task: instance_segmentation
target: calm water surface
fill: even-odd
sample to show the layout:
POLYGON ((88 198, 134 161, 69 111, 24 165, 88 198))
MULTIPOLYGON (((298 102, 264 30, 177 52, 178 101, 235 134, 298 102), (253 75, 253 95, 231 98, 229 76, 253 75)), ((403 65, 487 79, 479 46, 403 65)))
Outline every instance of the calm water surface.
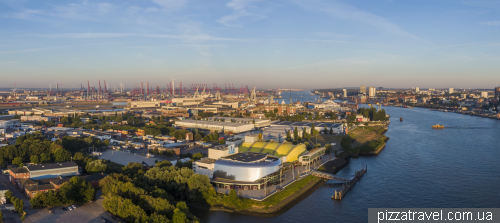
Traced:
POLYGON ((325 222, 367 222, 367 208, 467 208, 479 208, 483 207, 500 208, 500 120, 433 111, 421 108, 408 109, 392 107, 383 107, 392 116, 387 135, 390 139, 385 148, 378 156, 362 157, 351 160, 349 165, 337 174, 346 177, 360 169, 362 164, 368 164, 368 172, 345 197, 342 201, 335 201, 330 198, 339 185, 330 181, 282 215, 274 217, 257 217, 233 213, 205 211, 197 214, 203 222, 325 222), (438 123, 448 127, 441 130, 435 130, 430 127, 438 123), (400 117, 404 118, 403 122, 398 121, 400 117))

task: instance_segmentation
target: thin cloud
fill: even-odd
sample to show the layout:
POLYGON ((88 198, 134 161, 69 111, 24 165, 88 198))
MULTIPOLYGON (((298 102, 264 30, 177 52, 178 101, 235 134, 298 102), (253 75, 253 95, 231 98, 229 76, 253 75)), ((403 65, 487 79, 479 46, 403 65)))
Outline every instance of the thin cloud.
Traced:
POLYGON ((242 23, 253 22, 267 17, 256 13, 248 12, 252 8, 256 8, 254 4, 263 1, 261 0, 232 0, 225 5, 233 10, 231 14, 224 16, 216 21, 226 26, 240 27, 242 23))
POLYGON ((148 34, 126 33, 60 33, 58 34, 40 34, 24 35, 27 36, 32 36, 46 38, 107 38, 130 37, 136 37, 159 38, 164 38, 184 40, 190 40, 194 41, 198 40, 215 41, 249 41, 245 39, 225 38, 215 37, 203 34, 187 36, 183 35, 156 34, 148 34))
POLYGON ((500 21, 490 21, 486 22, 481 22, 482 25, 495 26, 500 25, 500 21))
POLYGON ((325 2, 321 0, 294 0, 296 4, 306 9, 318 11, 322 12, 341 18, 356 21, 374 26, 383 30, 388 31, 397 35, 406 36, 415 39, 419 39, 419 38, 405 31, 396 25, 392 23, 386 19, 368 12, 363 11, 352 6, 347 4, 342 3, 337 1, 325 2))

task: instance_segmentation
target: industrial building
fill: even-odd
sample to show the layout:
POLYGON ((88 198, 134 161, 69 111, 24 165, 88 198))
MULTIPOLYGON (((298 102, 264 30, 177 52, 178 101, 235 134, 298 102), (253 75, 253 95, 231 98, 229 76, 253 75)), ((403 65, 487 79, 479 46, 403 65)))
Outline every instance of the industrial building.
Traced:
POLYGON ((51 178, 61 176, 70 176, 79 175, 78 165, 73 162, 63 162, 65 163, 46 164, 30 165, 18 168, 9 168, 9 179, 15 186, 17 182, 22 179, 40 179, 51 178))
POLYGON ((211 130, 216 130, 220 132, 224 131, 225 132, 229 132, 238 133, 243 132, 250 131, 254 129, 254 124, 250 123, 227 122, 223 121, 212 121, 192 120, 179 120, 174 122, 176 127, 197 128, 211 130))
POLYGON ((322 130, 326 127, 328 130, 332 129, 334 134, 344 133, 343 132, 343 125, 338 123, 329 123, 315 122, 317 123, 309 122, 303 122, 283 121, 279 121, 271 123, 271 130, 273 126, 274 127, 288 126, 291 128, 289 129, 294 129, 296 127, 298 128, 299 132, 302 132, 305 128, 306 132, 311 133, 310 131, 311 129, 313 123, 315 127, 315 130, 321 131, 322 130))
POLYGON ((261 127, 270 126, 271 122, 271 120, 269 119, 263 119, 245 118, 225 117, 212 117, 208 118, 208 121, 219 121, 237 123, 248 123, 255 124, 255 127, 261 127))

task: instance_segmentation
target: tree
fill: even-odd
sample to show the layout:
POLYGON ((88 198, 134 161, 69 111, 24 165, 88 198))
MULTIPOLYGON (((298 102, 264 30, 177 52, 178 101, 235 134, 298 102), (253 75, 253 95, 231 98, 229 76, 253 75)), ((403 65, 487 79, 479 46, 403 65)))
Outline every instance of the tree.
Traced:
POLYGON ((59 193, 62 202, 67 204, 76 203, 83 204, 93 199, 95 195, 95 191, 89 183, 78 176, 73 176, 69 181, 64 183, 60 188, 58 193, 59 193))
POLYGON ((332 148, 333 148, 331 144, 326 144, 325 147, 325 154, 330 154, 332 150, 332 148))
POLYGON ((294 133, 293 131, 294 135, 294 139, 297 140, 298 138, 298 130, 296 126, 294 129, 294 133))
POLYGON ((13 165, 17 165, 18 167, 21 163, 22 165, 22 158, 20 157, 16 157, 12 162, 13 165))
POLYGON ((60 149, 55 150, 54 155, 55 162, 62 162, 67 161, 71 159, 71 154, 66 150, 62 148, 58 148, 60 149))
POLYGON ((50 154, 46 153, 42 153, 40 157, 40 162, 43 163, 47 163, 51 161, 51 159, 50 154))
POLYGON ((314 135, 315 128, 315 124, 313 122, 311 125, 311 134, 314 135))
POLYGON ((323 132, 324 134, 328 134, 328 130, 326 126, 324 126, 323 132))
POLYGON ((225 144, 225 140, 224 139, 220 139, 219 142, 219 144, 225 144))
POLYGON ((330 127, 329 134, 333 134, 333 127, 330 127))
POLYGON ((15 197, 14 197, 12 198, 11 199, 11 200, 14 206, 16 212, 17 212, 22 215, 26 214, 24 212, 24 201, 23 199, 19 199, 15 197))
POLYGON ((191 157, 195 160, 198 160, 202 158, 203 158, 203 154, 200 152, 196 153, 191 157))
POLYGON ((100 173, 105 171, 107 166, 104 162, 104 160, 96 160, 89 162, 86 166, 86 170, 87 172, 95 174, 96 173, 100 173))
POLYGON ((198 133, 196 133, 194 137, 195 142, 196 141, 200 141, 202 138, 202 136, 198 133))
POLYGON ((13 191, 12 193, 9 189, 8 191, 6 191, 4 195, 6 199, 7 204, 8 203, 12 203, 11 199, 13 196, 13 191))
POLYGON ((291 137, 290 130, 287 130, 286 135, 286 140, 288 141, 292 141, 291 137))
POLYGON ((35 164, 37 164, 41 161, 40 160, 38 155, 33 155, 30 157, 30 161, 35 164))
POLYGON ((203 137, 203 141, 207 142, 210 141, 210 137, 207 135, 206 135, 203 137))
POLYGON ((351 149, 351 144, 352 144, 354 140, 350 137, 352 136, 347 135, 343 137, 342 138, 340 144, 344 151, 344 152, 349 153, 351 149))

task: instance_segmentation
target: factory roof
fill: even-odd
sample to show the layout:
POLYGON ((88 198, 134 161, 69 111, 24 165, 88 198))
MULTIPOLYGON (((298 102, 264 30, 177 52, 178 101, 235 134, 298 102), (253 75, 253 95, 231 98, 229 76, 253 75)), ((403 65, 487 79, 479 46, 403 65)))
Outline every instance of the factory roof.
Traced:
POLYGON ((314 126, 317 127, 325 127, 323 126, 330 127, 338 127, 342 125, 343 124, 335 123, 330 123, 312 122, 302 122, 284 121, 279 121, 271 123, 271 125, 278 126, 284 126, 311 127, 312 124, 316 125, 314 126))
POLYGON ((78 167, 78 165, 76 163, 72 162, 66 162, 62 163, 48 164, 44 164, 32 165, 26 166, 29 171, 37 171, 51 169, 55 169, 73 167, 78 167))
POLYGON ((230 122, 212 121, 191 120, 190 120, 179 120, 181 121, 176 121, 176 124, 181 123, 179 124, 186 123, 194 123, 200 125, 200 124, 205 125, 212 125, 225 126, 240 127, 238 126, 254 125, 251 123, 242 123, 230 122))

